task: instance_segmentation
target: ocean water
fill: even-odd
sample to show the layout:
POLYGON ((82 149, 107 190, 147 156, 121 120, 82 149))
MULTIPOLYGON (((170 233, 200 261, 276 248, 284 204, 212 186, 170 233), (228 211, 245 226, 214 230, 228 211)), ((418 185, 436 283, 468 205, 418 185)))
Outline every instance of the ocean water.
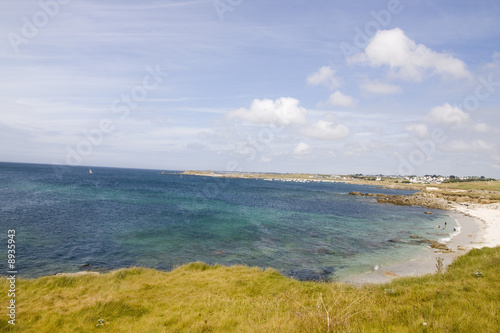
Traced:
MULTIPOLYGON (((457 222, 442 211, 413 207, 378 204, 374 198, 347 195, 351 190, 368 193, 409 194, 414 192, 339 183, 300 183, 242 179, 224 179, 161 173, 157 170, 145 170, 92 167, 92 175, 87 167, 71 167, 57 168, 47 165, 0 163, 0 242, 7 245, 7 230, 16 229, 17 270, 19 276, 29 278, 64 272, 75 272, 84 269, 105 271, 124 267, 139 266, 168 270, 185 263, 200 261, 213 264, 272 267, 287 275, 303 280, 335 280, 372 269, 376 265, 383 265, 413 258, 429 250, 425 245, 411 240, 411 234, 436 241, 449 236, 457 222), (448 224, 446 231, 435 226, 448 224), (423 213, 430 210, 432 215, 423 213)), ((7 246, 0 254, 7 271, 7 246)))

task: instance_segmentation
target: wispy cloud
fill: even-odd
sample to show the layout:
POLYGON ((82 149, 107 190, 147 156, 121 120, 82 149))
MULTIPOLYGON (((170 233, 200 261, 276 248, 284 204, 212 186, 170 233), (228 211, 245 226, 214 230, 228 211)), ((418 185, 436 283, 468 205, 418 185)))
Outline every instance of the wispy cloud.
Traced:
POLYGON ((342 124, 338 124, 332 121, 323 120, 319 120, 319 121, 309 126, 305 127, 300 130, 300 133, 307 137, 324 140, 335 140, 344 138, 349 135, 349 130, 346 126, 342 124))
POLYGON ((374 94, 389 95, 402 93, 402 90, 400 86, 381 82, 377 80, 367 80, 366 82, 362 83, 360 87, 362 91, 374 94))

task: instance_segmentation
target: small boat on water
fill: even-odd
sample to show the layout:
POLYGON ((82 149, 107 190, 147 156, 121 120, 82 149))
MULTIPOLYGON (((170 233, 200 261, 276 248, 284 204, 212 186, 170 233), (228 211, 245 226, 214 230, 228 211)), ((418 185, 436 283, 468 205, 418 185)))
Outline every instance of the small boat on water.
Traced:
POLYGON ((89 169, 89 174, 92 174, 93 173, 91 169, 89 169))

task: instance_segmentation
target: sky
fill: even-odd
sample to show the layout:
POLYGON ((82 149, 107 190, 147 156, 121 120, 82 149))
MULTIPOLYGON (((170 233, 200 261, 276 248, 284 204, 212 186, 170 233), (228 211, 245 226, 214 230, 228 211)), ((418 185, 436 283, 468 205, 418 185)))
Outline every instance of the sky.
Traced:
POLYGON ((88 166, 101 166, 173 170, 195 170, 284 172, 443 175, 500 177, 500 2, 496 0, 474 1, 435 1, 401 0, 378 1, 232 0, 96 1, 64 0, 18 1, 0 1, 0 161, 88 166))

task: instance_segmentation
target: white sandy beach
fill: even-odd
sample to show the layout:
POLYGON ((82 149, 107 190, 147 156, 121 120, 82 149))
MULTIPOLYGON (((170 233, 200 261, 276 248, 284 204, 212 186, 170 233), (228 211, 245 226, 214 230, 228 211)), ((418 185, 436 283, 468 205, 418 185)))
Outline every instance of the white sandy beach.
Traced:
POLYGON ((437 257, 443 258, 443 265, 448 266, 455 258, 464 254, 473 248, 492 247, 500 246, 500 204, 490 204, 486 205, 463 203, 465 204, 454 204, 454 211, 449 211, 452 217, 456 218, 461 227, 460 233, 456 235, 444 244, 454 252, 445 253, 429 248, 428 255, 408 261, 386 266, 382 266, 377 270, 359 275, 349 277, 343 280, 343 282, 359 285, 369 283, 386 283, 397 277, 412 276, 416 276, 436 272, 437 257))
POLYGON ((480 205, 482 204, 470 204, 467 203, 463 204, 455 204, 454 206, 455 210, 465 215, 475 218, 480 222, 483 232, 481 243, 473 247, 477 248, 486 247, 495 247, 500 245, 500 203, 480 205))

